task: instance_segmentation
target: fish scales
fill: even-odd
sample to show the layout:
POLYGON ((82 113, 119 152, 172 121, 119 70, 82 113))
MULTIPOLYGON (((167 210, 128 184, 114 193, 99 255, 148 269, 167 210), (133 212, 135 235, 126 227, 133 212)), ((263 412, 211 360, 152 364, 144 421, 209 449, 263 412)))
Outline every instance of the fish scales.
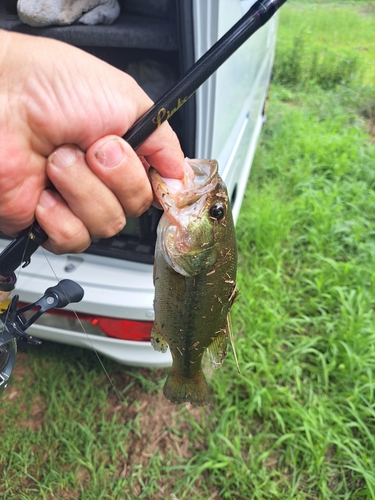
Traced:
POLYGON ((190 402, 198 406, 207 404, 209 400, 208 386, 202 370, 202 355, 207 348, 215 368, 220 367, 225 358, 229 331, 228 315, 236 296, 237 251, 234 226, 227 191, 219 175, 216 161, 189 160, 188 164, 194 170, 194 181, 186 174, 183 188, 173 188, 153 170, 150 175, 156 197, 165 210, 159 224, 155 254, 154 274, 155 292, 154 306, 155 320, 152 335, 152 343, 155 349, 165 351, 169 345, 173 361, 164 389, 165 396, 174 403, 190 402))

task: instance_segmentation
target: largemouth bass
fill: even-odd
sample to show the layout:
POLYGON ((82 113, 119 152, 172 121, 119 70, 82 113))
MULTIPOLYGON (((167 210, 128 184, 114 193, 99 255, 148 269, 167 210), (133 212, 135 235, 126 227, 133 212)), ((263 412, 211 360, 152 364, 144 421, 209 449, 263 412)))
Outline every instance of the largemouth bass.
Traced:
POLYGON ((162 178, 153 168, 149 172, 155 196, 164 210, 158 226, 154 270, 155 298, 154 302, 155 318, 151 341, 154 349, 165 352, 169 346, 174 361, 164 387, 164 395, 172 402, 178 404, 188 402, 201 407, 209 402, 208 384, 202 370, 202 356, 207 349, 214 367, 219 368, 226 357, 228 337, 230 333, 229 312, 237 294, 236 287, 237 252, 234 225, 227 190, 218 173, 218 163, 213 160, 186 160, 194 173, 194 179, 187 172, 183 183, 162 178))

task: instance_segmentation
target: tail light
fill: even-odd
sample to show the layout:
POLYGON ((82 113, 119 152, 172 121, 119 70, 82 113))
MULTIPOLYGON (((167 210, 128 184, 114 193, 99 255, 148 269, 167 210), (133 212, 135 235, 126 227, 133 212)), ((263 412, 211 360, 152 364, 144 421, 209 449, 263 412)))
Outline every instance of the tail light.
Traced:
POLYGON ((42 316, 38 321, 38 323, 46 326, 84 332, 99 335, 104 335, 113 338, 134 341, 150 341, 153 321, 141 321, 107 317, 84 313, 80 313, 76 315, 73 311, 53 309, 42 316))

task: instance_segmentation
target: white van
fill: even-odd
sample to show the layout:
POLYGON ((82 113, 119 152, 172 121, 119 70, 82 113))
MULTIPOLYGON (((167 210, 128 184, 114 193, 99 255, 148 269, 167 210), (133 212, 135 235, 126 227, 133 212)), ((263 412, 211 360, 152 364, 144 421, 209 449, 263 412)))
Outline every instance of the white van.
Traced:
MULTIPOLYGON (((161 212, 153 208, 139 218, 129 220, 125 229, 113 238, 95 240, 84 254, 55 256, 40 249, 32 256, 31 264, 19 272, 17 291, 22 302, 29 303, 36 301, 47 288, 66 278, 76 281, 84 288, 85 296, 81 302, 65 309, 46 313, 28 330, 29 334, 39 338, 92 349, 119 362, 133 366, 162 367, 172 364, 170 353, 155 352, 150 343, 150 334, 153 321, 153 299, 154 291, 152 273, 156 228, 161 212)), ((256 1, 248 0, 122 0, 120 16, 112 26, 92 26, 74 25, 66 27, 32 28, 22 24, 16 15, 9 13, 1 3, 0 9, 0 28, 56 38, 80 47, 133 75, 154 100, 159 97, 241 17, 256 1)), ((277 15, 245 43, 198 91, 170 120, 179 137, 185 154, 191 158, 217 159, 231 199, 234 218, 238 217, 259 135, 262 127, 275 50, 277 15)), ((0 253, 9 242, 3 235, 0 239, 0 253)))

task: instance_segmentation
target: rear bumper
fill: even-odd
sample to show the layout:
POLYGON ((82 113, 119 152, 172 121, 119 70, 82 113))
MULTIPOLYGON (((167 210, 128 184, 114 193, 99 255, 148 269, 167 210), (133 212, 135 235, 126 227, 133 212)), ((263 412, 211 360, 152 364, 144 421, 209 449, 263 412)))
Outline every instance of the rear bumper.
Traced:
POLYGON ((47 327, 42 325, 33 325, 28 330, 29 334, 41 339, 94 350, 99 354, 107 357, 119 363, 139 367, 159 368, 168 367, 172 364, 172 360, 169 350, 166 354, 155 351, 149 342, 142 342, 130 341, 99 336, 79 332, 47 327))

